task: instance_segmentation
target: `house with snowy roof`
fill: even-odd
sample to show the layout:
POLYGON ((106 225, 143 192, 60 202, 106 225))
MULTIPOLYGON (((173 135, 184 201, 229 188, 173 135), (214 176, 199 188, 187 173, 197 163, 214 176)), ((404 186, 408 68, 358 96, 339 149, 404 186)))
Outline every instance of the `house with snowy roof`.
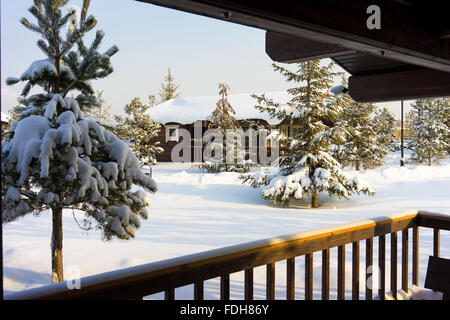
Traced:
MULTIPOLYGON (((171 154, 175 146, 182 142, 182 135, 180 135, 180 129, 186 129, 192 138, 191 145, 192 149, 191 156, 191 162, 194 162, 195 147, 193 139, 195 135, 201 133, 202 136, 209 128, 210 123, 207 119, 213 112, 220 97, 217 95, 213 96, 187 97, 182 97, 170 100, 153 107, 148 111, 152 119, 161 124, 161 129, 158 136, 154 140, 154 142, 159 142, 164 151, 157 156, 157 162, 172 162, 171 154)), ((235 117, 239 122, 244 132, 250 128, 266 129, 271 133, 275 132, 285 136, 290 136, 295 128, 295 124, 280 121, 270 117, 269 113, 262 113, 255 108, 257 101, 248 94, 232 94, 227 97, 231 105, 236 112, 235 117)), ((281 103, 287 103, 290 99, 289 93, 285 92, 273 92, 265 93, 266 97, 281 103)), ((258 148, 262 146, 256 141, 250 141, 251 137, 245 136, 245 145, 247 152, 250 145, 258 148)), ((283 146, 280 146, 280 155, 285 151, 283 146)))

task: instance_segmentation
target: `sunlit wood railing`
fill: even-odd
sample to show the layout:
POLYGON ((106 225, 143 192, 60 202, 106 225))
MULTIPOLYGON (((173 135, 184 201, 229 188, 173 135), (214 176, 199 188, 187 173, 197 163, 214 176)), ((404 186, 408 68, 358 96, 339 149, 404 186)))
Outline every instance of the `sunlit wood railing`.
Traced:
MULTIPOLYGON (((439 257, 439 230, 450 230, 450 215, 446 215, 420 211, 408 211, 402 213, 345 224, 242 244, 111 272, 84 278, 80 280, 81 289, 69 290, 65 282, 8 295, 5 299, 139 299, 155 293, 164 292, 167 300, 175 299, 175 288, 194 284, 194 299, 200 300, 204 299, 204 281, 220 277, 220 297, 224 300, 230 299, 230 274, 244 270, 244 298, 252 301, 254 292, 253 273, 255 267, 266 265, 266 296, 268 300, 275 299, 275 263, 286 260, 286 297, 290 300, 295 298, 295 269, 296 257, 305 256, 305 300, 313 299, 313 252, 322 252, 322 299, 330 299, 330 248, 338 247, 337 280, 337 299, 345 299, 345 244, 352 244, 352 299, 359 299, 360 289, 360 242, 365 240, 365 267, 374 265, 373 250, 375 238, 378 238, 378 266, 380 273, 379 297, 383 299, 386 292, 385 282, 386 276, 386 235, 390 235, 390 290, 395 298, 397 291, 397 234, 401 231, 401 286, 407 292, 409 283, 408 279, 409 267, 408 263, 409 229, 412 229, 412 284, 418 285, 419 273, 419 227, 432 228, 434 232, 433 254, 439 257)), ((372 299, 373 293, 370 285, 365 288, 365 299, 372 299)), ((366 270, 366 280, 370 282, 370 273, 366 270)))

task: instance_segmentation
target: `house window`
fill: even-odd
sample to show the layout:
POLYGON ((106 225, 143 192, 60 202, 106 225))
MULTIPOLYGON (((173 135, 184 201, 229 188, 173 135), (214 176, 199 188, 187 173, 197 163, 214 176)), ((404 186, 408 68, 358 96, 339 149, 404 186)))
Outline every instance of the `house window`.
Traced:
POLYGON ((179 140, 179 127, 177 126, 166 126, 166 142, 172 141, 174 142, 178 142, 179 140))

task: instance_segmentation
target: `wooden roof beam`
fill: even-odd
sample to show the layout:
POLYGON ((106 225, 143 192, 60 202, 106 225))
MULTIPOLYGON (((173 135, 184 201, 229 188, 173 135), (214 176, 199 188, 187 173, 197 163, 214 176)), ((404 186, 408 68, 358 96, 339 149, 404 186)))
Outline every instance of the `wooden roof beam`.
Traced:
MULTIPOLYGON (((425 30, 421 17, 414 11, 415 7, 388 0, 339 0, 305 0, 301 1, 283 0, 274 1, 234 0, 137 0, 180 10, 250 26, 334 45, 361 52, 366 52, 384 57, 427 68, 450 72, 450 43, 429 35, 425 30), (381 10, 381 29, 369 30, 366 25, 368 17, 367 8, 375 3, 381 10)), ((438 11, 442 9, 437 5, 432 9, 438 11)))
POLYGON ((403 100, 409 100, 422 98, 443 97, 450 97, 450 73, 429 69, 418 69, 414 70, 357 76, 353 76, 349 78, 349 95, 356 101, 364 103, 403 100))
POLYGON ((334 44, 330 44, 283 34, 277 32, 269 31, 266 34, 266 52, 273 61, 284 63, 293 63, 310 60, 328 58, 337 56, 357 53, 357 51, 351 50, 334 44))

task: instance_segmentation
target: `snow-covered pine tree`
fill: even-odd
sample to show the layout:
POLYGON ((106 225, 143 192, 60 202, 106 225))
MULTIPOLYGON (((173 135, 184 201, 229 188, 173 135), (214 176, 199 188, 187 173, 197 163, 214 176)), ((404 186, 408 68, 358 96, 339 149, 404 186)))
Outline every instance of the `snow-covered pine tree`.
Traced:
POLYGON ((443 106, 444 112, 443 110, 444 116, 444 121, 446 128, 445 140, 447 143, 447 157, 450 157, 450 98, 442 98, 440 100, 443 106))
POLYGON ((375 107, 375 114, 373 118, 373 125, 376 131, 377 138, 376 139, 377 147, 371 159, 367 164, 367 168, 374 168, 383 165, 385 157, 391 153, 394 150, 396 137, 395 136, 395 123, 396 121, 394 116, 387 108, 383 108, 375 107))
POLYGON ((160 128, 160 124, 152 120, 147 112, 150 108, 150 105, 142 103, 139 98, 135 98, 125 107, 126 117, 116 116, 115 117, 117 124, 114 131, 118 137, 131 143, 131 148, 141 163, 156 164, 156 155, 164 151, 159 145, 159 142, 153 142, 154 138, 159 135, 160 128))
POLYGON ((449 128, 446 124, 446 111, 448 107, 448 102, 444 99, 425 99, 421 100, 416 100, 411 106, 414 113, 414 117, 413 134, 410 142, 408 146, 413 152, 411 156, 412 160, 422 163, 426 163, 430 166, 434 163, 438 163, 440 159, 447 158, 449 128))
POLYGON ((339 97, 337 103, 341 105, 342 111, 338 119, 344 121, 349 134, 344 143, 332 144, 333 156, 344 166, 354 166, 358 172, 361 167, 365 169, 372 167, 375 162, 379 163, 381 159, 378 158, 384 154, 383 146, 379 144, 379 136, 377 133, 378 128, 373 119, 376 107, 372 104, 365 104, 356 102, 347 94, 339 97))
POLYGON ((205 135, 204 140, 209 141, 207 148, 213 150, 214 156, 197 167, 211 173, 226 172, 237 172, 244 173, 258 166, 253 161, 245 159, 246 155, 245 149, 243 144, 244 134, 238 121, 234 116, 236 113, 228 100, 228 94, 230 89, 228 84, 219 84, 219 94, 220 98, 216 104, 216 108, 207 120, 210 121, 209 130, 205 135))
POLYGON ((160 103, 179 97, 181 93, 177 92, 179 88, 179 86, 174 84, 174 79, 171 72, 170 68, 168 68, 168 74, 166 78, 165 76, 165 83, 162 84, 159 92, 160 98, 160 103))
POLYGON ((113 70, 110 59, 119 50, 115 45, 102 54, 98 51, 105 33, 97 31, 90 47, 84 44, 83 37, 96 26, 96 17, 87 14, 90 0, 84 0, 79 19, 72 24, 74 11, 63 14, 63 8, 69 0, 34 0, 34 4, 29 10, 38 22, 32 23, 23 17, 22 24, 42 36, 37 45, 47 55, 46 59, 33 62, 20 78, 8 78, 7 83, 11 85, 22 81, 27 82, 23 91, 24 110, 12 127, 12 133, 7 141, 2 144, 1 170, 2 214, 2 223, 8 223, 30 213, 38 213, 50 209, 52 214, 51 261, 52 281, 63 282, 63 268, 62 243, 63 235, 62 216, 64 208, 84 212, 84 225, 101 231, 105 241, 114 238, 129 239, 135 236, 136 230, 147 217, 148 196, 143 190, 154 192, 158 189, 155 181, 140 170, 138 160, 125 143, 94 121, 84 118, 83 112, 98 103, 89 81, 108 76, 113 70), (44 92, 27 97, 33 86, 39 86, 44 92), (132 191, 133 184, 144 188, 132 191), (63 30, 68 26, 67 31, 64 35, 63 30))
POLYGON ((287 206, 291 200, 300 200, 307 195, 311 196, 311 207, 318 208, 318 192, 327 192, 331 195, 348 198, 354 193, 374 194, 370 187, 355 177, 349 177, 341 168, 341 164, 330 154, 330 145, 338 140, 344 141, 348 134, 345 123, 339 122, 341 107, 328 93, 334 78, 338 74, 333 71, 333 63, 322 67, 319 60, 298 63, 298 70, 294 72, 275 64, 273 65, 274 69, 282 74, 289 81, 300 85, 287 91, 293 97, 286 106, 268 99, 264 96, 253 96, 258 102, 257 109, 268 112, 271 116, 283 121, 286 120, 299 126, 288 143, 288 152, 278 160, 278 167, 273 167, 267 170, 260 170, 257 174, 245 175, 241 179, 255 188, 263 186, 261 196, 278 204, 287 206))

